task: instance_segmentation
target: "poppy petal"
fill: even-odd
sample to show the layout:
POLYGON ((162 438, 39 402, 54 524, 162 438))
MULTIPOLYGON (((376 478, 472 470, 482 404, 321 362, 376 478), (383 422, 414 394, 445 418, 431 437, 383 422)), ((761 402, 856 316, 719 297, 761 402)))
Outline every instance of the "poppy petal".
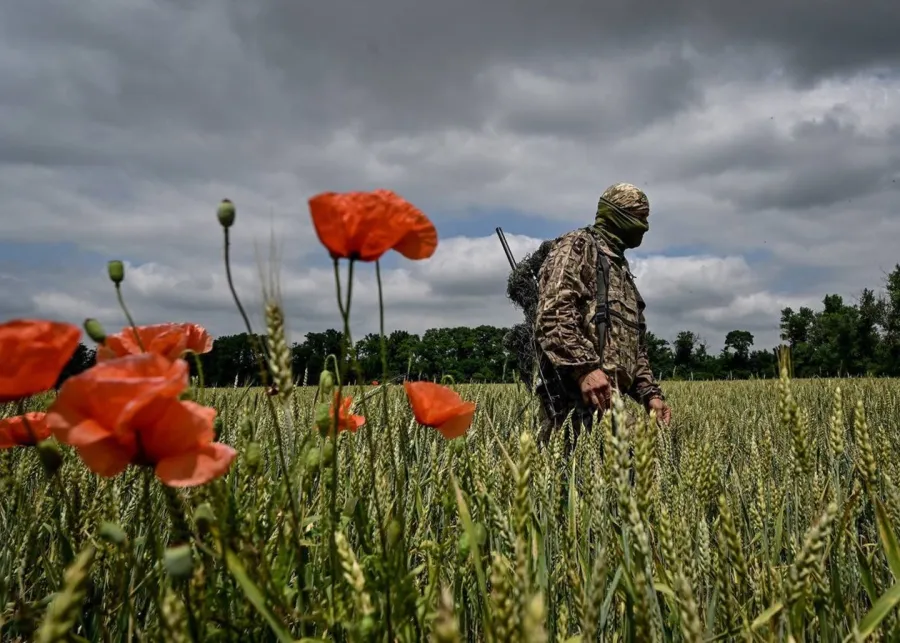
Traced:
MULTIPOLYGON (((85 371, 66 380, 50 410, 63 417, 70 427, 80 422, 82 418, 91 418, 110 431, 123 432, 135 415, 142 412, 146 406, 164 398, 176 399, 188 385, 189 367, 184 360, 171 361, 163 356, 150 353, 144 353, 137 355, 131 355, 100 363, 85 371)), ((58 418, 53 420, 59 431, 63 428, 63 419, 58 418)))
POLYGON ((0 354, 4 355, 0 363, 0 403, 19 400, 47 390, 53 387, 63 369, 77 349, 81 336, 80 328, 71 324, 44 320, 14 319, 0 325, 0 354))
POLYGON ((135 418, 144 455, 152 462, 158 462, 196 449, 200 446, 212 442, 215 435, 213 425, 216 415, 216 410, 190 401, 165 400, 166 405, 163 411, 151 419, 152 423, 144 426, 140 425, 141 416, 135 418))
POLYGON ((408 258, 418 259, 425 258, 433 254, 438 239, 434 227, 424 214, 403 198, 388 190, 375 190, 374 192, 322 193, 309 199, 310 212, 317 236, 333 257, 357 259, 363 261, 374 261, 393 248, 408 258))
POLYGON ((87 467, 96 474, 106 477, 113 477, 124 471, 136 454, 136 449, 120 443, 113 435, 104 439, 78 448, 78 454, 87 467))
POLYGON ((186 487, 200 485, 223 475, 227 472, 237 452, 230 446, 220 443, 211 443, 194 450, 161 460, 155 467, 155 471, 158 478, 167 485, 175 487, 186 487))
POLYGON ((458 393, 447 387, 430 382, 423 381, 419 382, 405 382, 404 386, 417 422, 426 426, 436 427, 444 424, 453 417, 474 410, 474 403, 464 402, 458 393))
POLYGON ((198 354, 202 354, 210 352, 213 347, 213 340, 209 333, 203 326, 193 323, 186 323, 181 325, 186 338, 186 348, 198 354))
POLYGON ((83 418, 75 424, 69 424, 60 413, 52 413, 49 423, 58 441, 77 448, 89 446, 116 435, 95 421, 88 418, 83 418))
POLYGON ((428 217, 420 210, 394 192, 387 190, 376 190, 375 194, 385 201, 387 208, 391 213, 392 225, 404 228, 406 231, 392 249, 409 259, 420 260, 432 257, 437 247, 438 239, 435 227, 428 217))
POLYGON ((51 433, 46 418, 46 414, 42 412, 30 412, 23 415, 0 419, 0 450, 17 446, 31 446, 50 437, 51 433))
POLYGON ((344 258, 349 258, 350 253, 348 241, 348 236, 343 213, 346 201, 345 195, 333 192, 326 192, 310 198, 308 202, 313 225, 319 241, 323 244, 332 256, 344 258))
POLYGON ((443 437, 449 440, 463 436, 471 426, 473 420, 475 409, 475 405, 471 403, 471 408, 460 413, 460 414, 453 417, 446 422, 436 427, 443 437))

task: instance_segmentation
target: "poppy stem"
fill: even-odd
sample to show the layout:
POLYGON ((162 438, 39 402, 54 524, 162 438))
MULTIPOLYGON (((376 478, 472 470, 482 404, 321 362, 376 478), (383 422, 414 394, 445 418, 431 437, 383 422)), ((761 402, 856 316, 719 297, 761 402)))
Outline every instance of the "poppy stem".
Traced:
MULTIPOLYGON (((337 612, 337 602, 336 585, 338 576, 340 572, 337 549, 336 534, 338 523, 338 497, 339 439, 340 405, 343 399, 343 389, 347 376, 347 366, 349 359, 349 340, 350 334, 349 321, 352 292, 354 261, 350 259, 348 268, 346 304, 342 302, 340 282, 339 260, 335 256, 333 260, 338 304, 343 321, 343 335, 341 339, 341 356, 338 383, 338 393, 334 400, 333 427, 332 438, 334 442, 331 482, 332 500, 330 510, 330 518, 331 534, 329 546, 332 570, 331 579, 332 613, 336 618, 337 612)), ((341 634, 337 629, 335 634, 341 634)))
MULTIPOLYGON (((307 548, 302 544, 299 512, 286 459, 281 425, 278 418, 278 414, 272 396, 265 396, 275 425, 275 432, 277 440, 277 450, 280 465, 283 471, 283 478, 288 499, 293 536, 300 558, 298 578, 300 586, 300 602, 302 608, 309 590, 306 585, 305 560, 307 548)), ((251 344, 251 348, 258 366, 262 386, 268 386, 268 370, 263 356, 264 348, 253 331, 252 326, 234 287, 230 263, 230 241, 229 228, 223 226, 224 242, 224 259, 227 282, 234 301, 245 324, 251 344)))
MULTIPOLYGON (((387 348, 385 335, 383 293, 380 265, 380 261, 376 261, 376 276, 378 292, 381 350, 382 372, 382 421, 386 428, 389 418, 389 413, 387 384, 388 378, 387 348)), ((372 432, 370 428, 366 431, 369 444, 371 471, 371 485, 375 491, 376 515, 379 521, 379 532, 384 556, 388 556, 386 536, 384 530, 384 523, 377 493, 375 466, 375 451, 372 439, 372 432)), ((386 588, 386 604, 388 639, 393 641, 390 601, 390 584, 386 588)), ((383 432, 388 438, 388 448, 391 462, 393 466, 395 485, 397 480, 397 467, 395 462, 393 445, 390 439, 391 432, 389 428, 383 432)), ((402 498, 403 494, 398 493, 395 497, 402 498)))
POLYGON ((142 352, 146 352, 145 348, 143 345, 135 323, 125 303, 121 290, 121 283, 115 283, 115 288, 119 305, 123 311, 130 326, 137 343, 142 352))

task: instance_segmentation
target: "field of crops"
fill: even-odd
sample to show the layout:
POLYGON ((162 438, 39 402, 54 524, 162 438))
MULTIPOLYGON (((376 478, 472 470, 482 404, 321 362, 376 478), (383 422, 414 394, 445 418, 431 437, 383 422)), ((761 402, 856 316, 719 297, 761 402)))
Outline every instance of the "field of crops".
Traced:
POLYGON ((673 384, 665 388, 675 416, 669 429, 651 425, 631 401, 611 416, 566 458, 561 441, 538 447, 526 394, 514 386, 458 386, 461 397, 478 403, 475 419, 466 436, 452 441, 415 422, 402 386, 375 389, 354 411, 367 417, 365 427, 341 433, 337 454, 314 427, 314 388, 296 388, 287 406, 280 408, 261 390, 206 390, 192 394, 219 411, 218 438, 240 452, 227 475, 201 486, 180 490, 160 484, 149 468, 130 467, 115 478, 92 475, 67 446, 55 475, 33 447, 0 451, 0 641, 54 640, 279 641, 300 640, 676 641, 733 640, 896 640, 900 632, 895 606, 900 600, 900 490, 900 383, 885 380, 783 381, 673 384))

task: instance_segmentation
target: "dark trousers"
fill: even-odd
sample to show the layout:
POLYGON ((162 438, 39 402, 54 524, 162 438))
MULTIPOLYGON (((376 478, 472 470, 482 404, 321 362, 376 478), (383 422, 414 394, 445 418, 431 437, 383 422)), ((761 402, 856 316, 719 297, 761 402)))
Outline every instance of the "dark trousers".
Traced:
MULTIPOLYGON (((537 440, 539 445, 546 447, 557 431, 564 431, 564 457, 568 459, 575 447, 579 438, 583 434, 589 434, 593 428, 594 410, 586 406, 580 398, 575 398, 571 395, 560 394, 552 395, 547 388, 538 387, 536 392, 541 403, 541 424, 537 440), (566 422, 571 411, 571 424, 566 422)), ((635 471, 633 465, 629 471, 629 482, 633 487, 635 480, 635 471)), ((597 414, 597 420, 601 421, 604 413, 602 409, 597 414)), ((629 447, 630 457, 634 456, 633 447, 629 447)), ((603 445, 601 441, 601 458, 603 458, 603 445)), ((612 430, 615 432, 615 423, 612 430)), ((566 467, 566 476, 569 474, 566 467)))

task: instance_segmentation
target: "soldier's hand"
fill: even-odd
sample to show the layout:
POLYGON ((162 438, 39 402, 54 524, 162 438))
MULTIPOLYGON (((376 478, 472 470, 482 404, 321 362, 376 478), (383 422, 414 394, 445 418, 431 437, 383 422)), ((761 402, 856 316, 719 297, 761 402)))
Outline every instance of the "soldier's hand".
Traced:
POLYGON ((665 401, 659 398, 654 398, 648 401, 648 411, 656 409, 656 417, 661 420, 662 420, 665 425, 669 425, 671 418, 671 411, 665 401))
POLYGON ((585 404, 589 404, 601 409, 608 409, 611 396, 611 386, 607 376, 600 368, 583 375, 579 381, 581 392, 585 404))

